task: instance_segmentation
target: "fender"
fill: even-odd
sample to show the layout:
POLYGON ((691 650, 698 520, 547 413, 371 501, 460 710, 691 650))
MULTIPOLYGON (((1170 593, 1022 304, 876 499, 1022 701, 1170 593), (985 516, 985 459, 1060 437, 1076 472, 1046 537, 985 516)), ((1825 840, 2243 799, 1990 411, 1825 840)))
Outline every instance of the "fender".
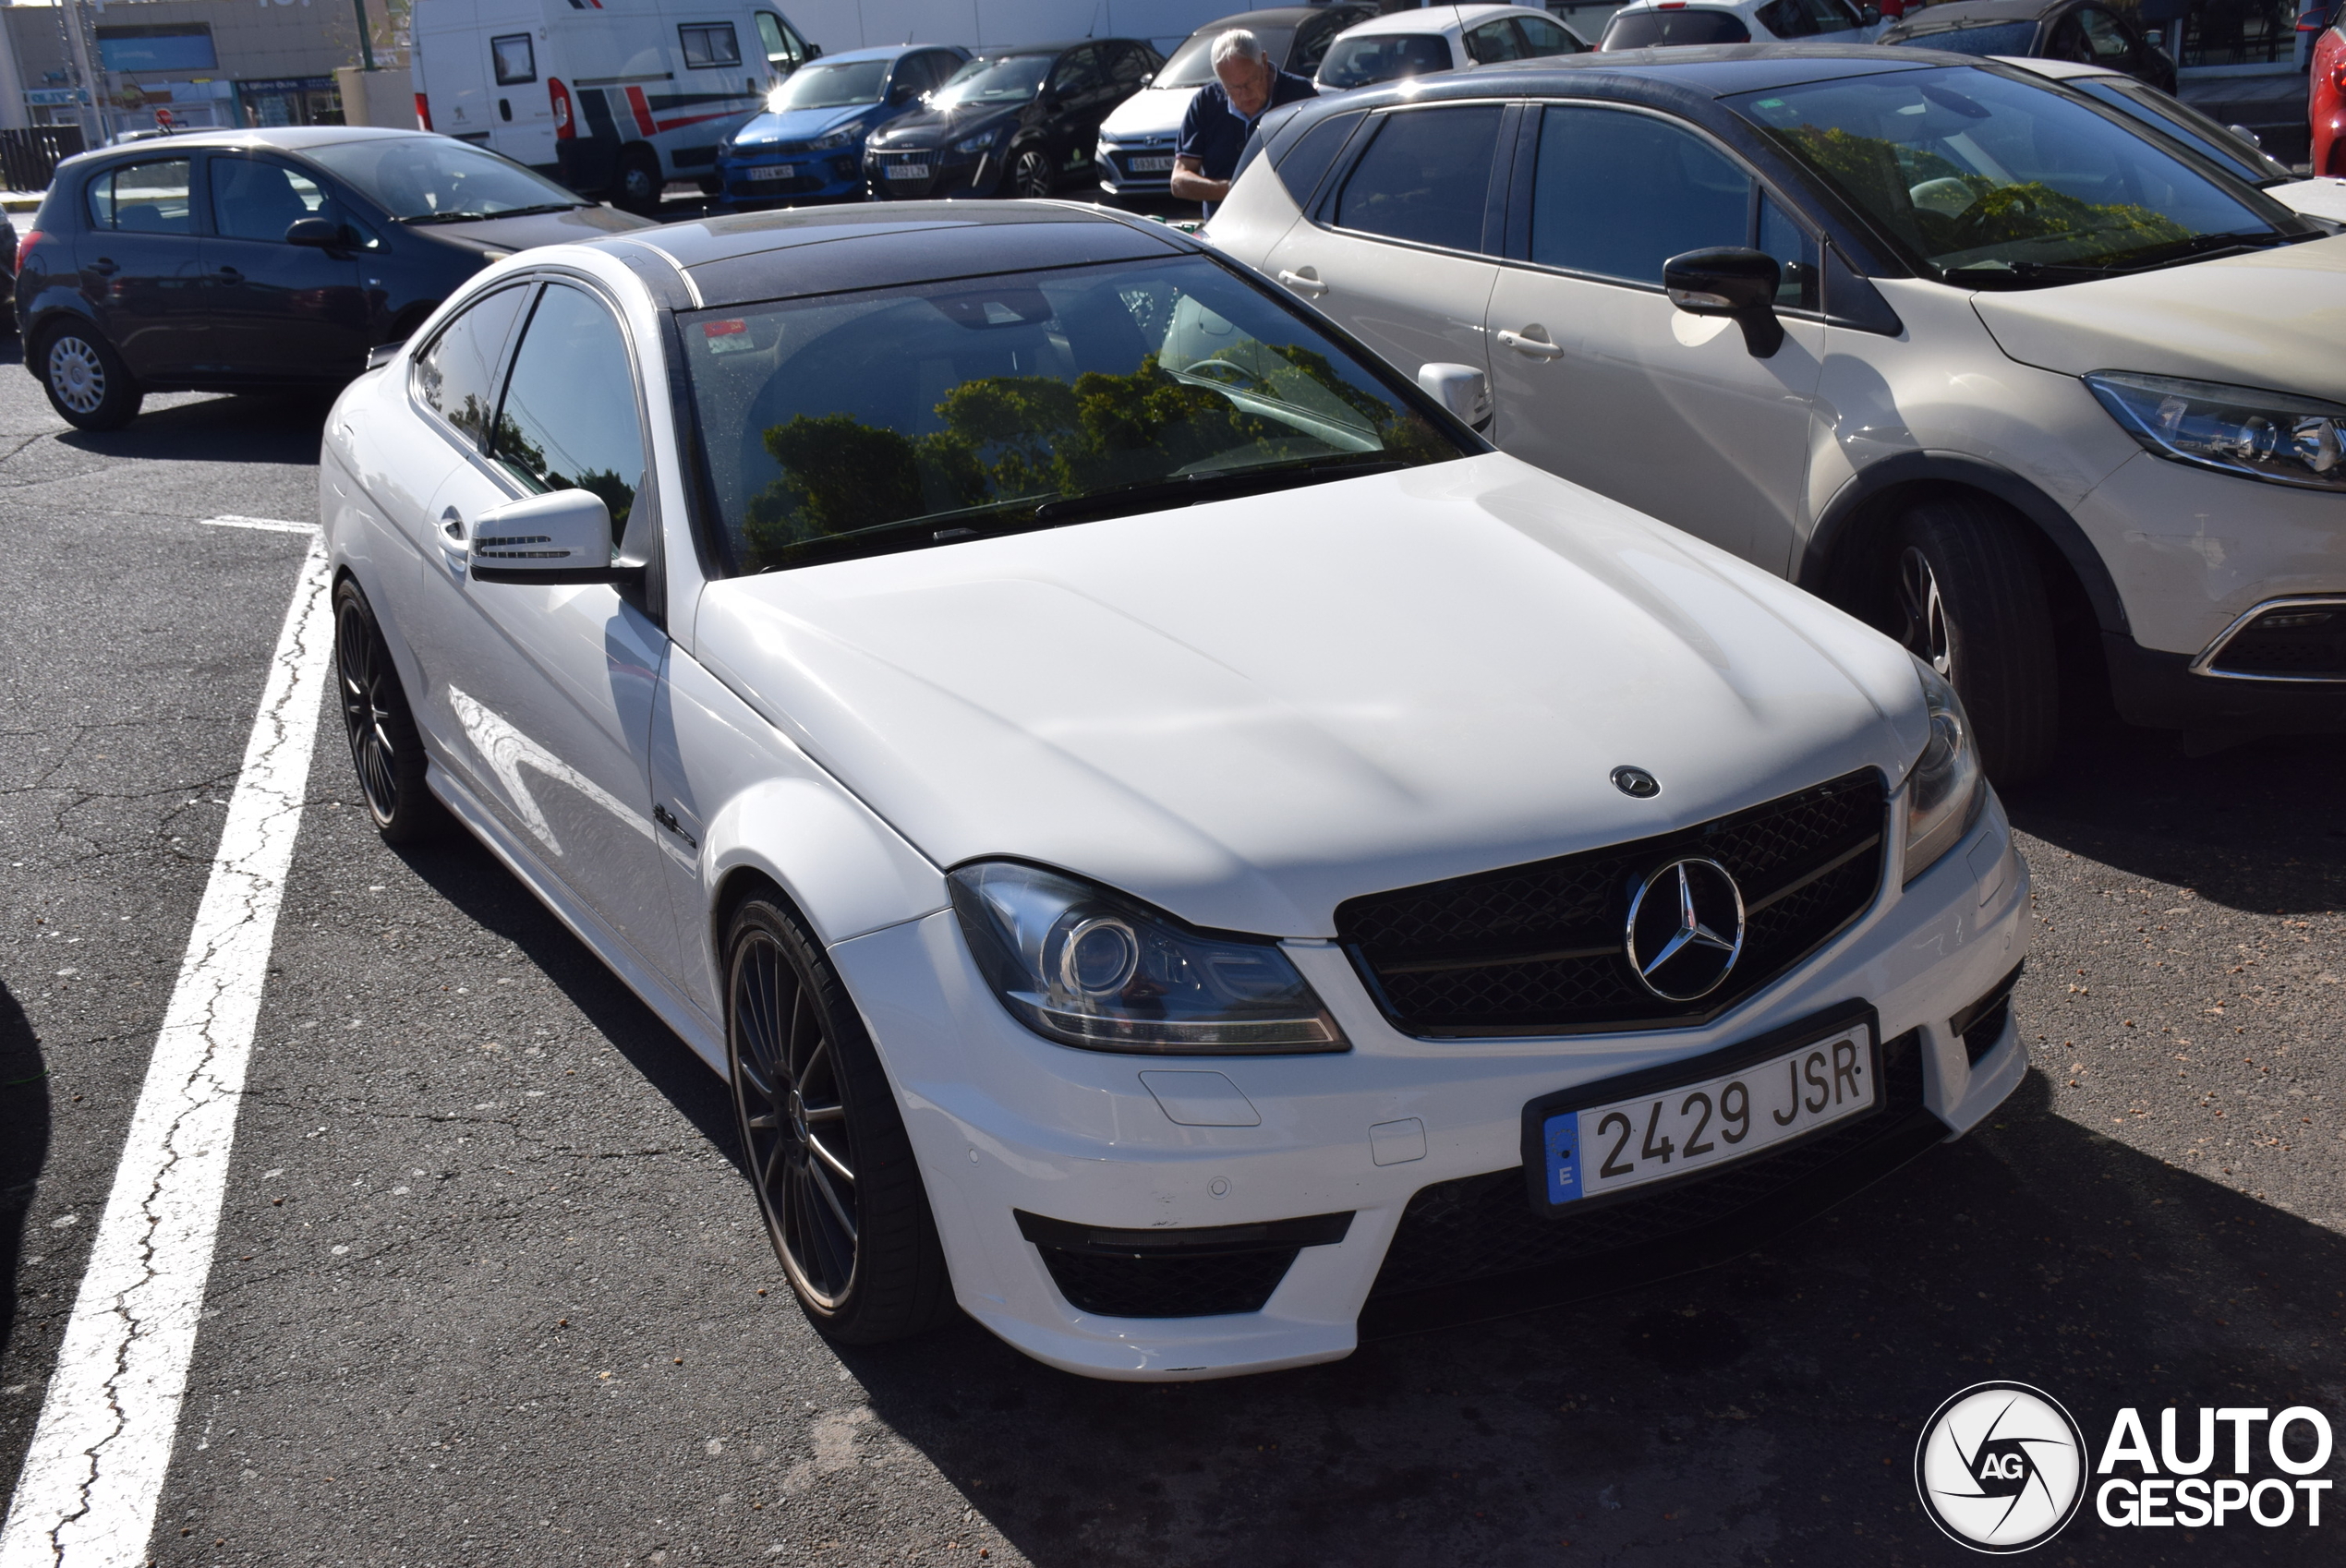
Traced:
POLYGON ((2101 554, 2066 511, 2029 480, 2007 469, 1962 453, 1929 450, 1898 453, 1865 466, 1846 481, 1825 508, 1808 538, 1795 580, 1802 587, 1825 597, 1844 537, 1878 499, 1893 488, 1920 482, 1961 485, 1988 494, 2019 511, 2049 539, 2076 574, 2102 631, 2130 637, 2130 626, 2122 600, 2101 554))

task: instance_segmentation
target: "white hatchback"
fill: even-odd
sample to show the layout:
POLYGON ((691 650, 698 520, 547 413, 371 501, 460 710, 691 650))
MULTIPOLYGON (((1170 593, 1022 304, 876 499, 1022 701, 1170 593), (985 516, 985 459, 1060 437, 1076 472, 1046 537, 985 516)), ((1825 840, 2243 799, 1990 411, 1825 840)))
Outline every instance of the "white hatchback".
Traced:
MULTIPOLYGON (((483 273, 343 395, 327 423, 320 493, 336 582, 338 682, 364 801, 386 835, 410 837, 453 812, 730 1083, 742 1162, 792 1285, 818 1328, 845 1342, 902 1336, 961 1309, 1029 1355, 1093 1376, 1182 1380, 1330 1360, 1370 1333, 1610 1289, 1745 1248, 1976 1123, 2026 1071, 2007 1000, 2025 947, 2027 880, 1950 688, 1891 641, 1728 554, 1491 449, 1438 402, 1259 278, 1167 227, 1053 203, 914 204, 731 218, 516 257, 483 273)), ((1438 365, 1423 381, 1470 408, 1476 378, 1438 365)))
POLYGON ((1515 5, 1455 5, 1392 12, 1348 29, 1329 46, 1313 79, 1324 94, 1510 60, 1546 57, 1587 52, 1589 44, 1541 9, 1515 5))
POLYGON ((1879 8, 1851 0, 1631 0, 1609 17, 1600 48, 1609 53, 1652 47, 1694 46, 1810 41, 1843 44, 1869 42, 1889 26, 1879 8))

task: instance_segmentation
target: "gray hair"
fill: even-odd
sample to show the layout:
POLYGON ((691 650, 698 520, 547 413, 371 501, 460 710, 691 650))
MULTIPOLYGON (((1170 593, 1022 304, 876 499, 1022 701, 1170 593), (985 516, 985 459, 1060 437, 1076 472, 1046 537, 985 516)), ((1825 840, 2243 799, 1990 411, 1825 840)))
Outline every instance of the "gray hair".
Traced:
POLYGON ((1228 61, 1234 59, 1262 63, 1266 57, 1263 45, 1252 31, 1244 29, 1232 29, 1220 33, 1212 46, 1210 65, 1216 69, 1228 61))

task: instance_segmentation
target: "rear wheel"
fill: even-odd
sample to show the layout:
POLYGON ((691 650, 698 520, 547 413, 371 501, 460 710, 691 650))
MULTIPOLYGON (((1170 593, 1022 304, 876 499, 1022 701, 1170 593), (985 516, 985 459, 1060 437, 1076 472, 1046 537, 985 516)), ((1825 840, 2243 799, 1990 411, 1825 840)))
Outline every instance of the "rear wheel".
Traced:
POLYGON ((335 662, 337 689, 361 797, 381 836, 389 843, 411 842, 430 836, 443 825, 443 812, 425 783, 426 764, 421 742, 392 657, 362 591, 347 578, 335 590, 335 662))
POLYGON ((2034 777, 2049 766, 2058 740, 2061 712, 2059 667, 2051 612, 2042 570, 2022 519, 2001 504, 1981 498, 1945 494, 1919 501, 1903 513, 1894 528, 1889 628, 1916 657, 1930 664, 1954 685, 1978 739, 1983 766, 1995 782, 2011 785, 2034 777))
POLYGON ((1049 197, 1055 188, 1054 171, 1050 161, 1040 149, 1030 149, 1015 156, 1010 173, 1010 194, 1020 198, 1037 199, 1049 197))
POLYGON ((629 212, 648 216, 656 213, 659 207, 664 185, 656 152, 647 146, 638 144, 623 150, 620 159, 618 185, 612 204, 629 212))
POLYGON ((41 338, 33 357, 53 408, 70 424, 86 430, 113 430, 127 425, 139 411, 144 392, 110 343, 102 334, 78 322, 48 330, 41 338))
POLYGON ((842 983, 801 919, 774 897, 754 896, 735 914, 727 946, 728 1065, 740 1137, 770 1240, 802 1306, 821 1333, 841 1343, 875 1343, 923 1333, 949 1318, 954 1307, 943 1256, 909 1139, 881 1064, 842 983))

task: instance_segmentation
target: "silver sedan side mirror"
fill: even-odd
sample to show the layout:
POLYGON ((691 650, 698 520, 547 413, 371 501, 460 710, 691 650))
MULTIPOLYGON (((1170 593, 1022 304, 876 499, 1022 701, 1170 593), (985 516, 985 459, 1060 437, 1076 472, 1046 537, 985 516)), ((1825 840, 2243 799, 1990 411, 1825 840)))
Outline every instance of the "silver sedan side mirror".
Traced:
POLYGON ((474 519, 470 545, 470 577, 482 583, 568 584, 616 581, 609 509, 601 497, 586 489, 570 488, 537 495, 484 511, 474 519))
POLYGON ((1418 386, 1443 404, 1450 412, 1477 430, 1482 429, 1493 416, 1486 372, 1462 364, 1435 362, 1421 365, 1416 378, 1418 386))

